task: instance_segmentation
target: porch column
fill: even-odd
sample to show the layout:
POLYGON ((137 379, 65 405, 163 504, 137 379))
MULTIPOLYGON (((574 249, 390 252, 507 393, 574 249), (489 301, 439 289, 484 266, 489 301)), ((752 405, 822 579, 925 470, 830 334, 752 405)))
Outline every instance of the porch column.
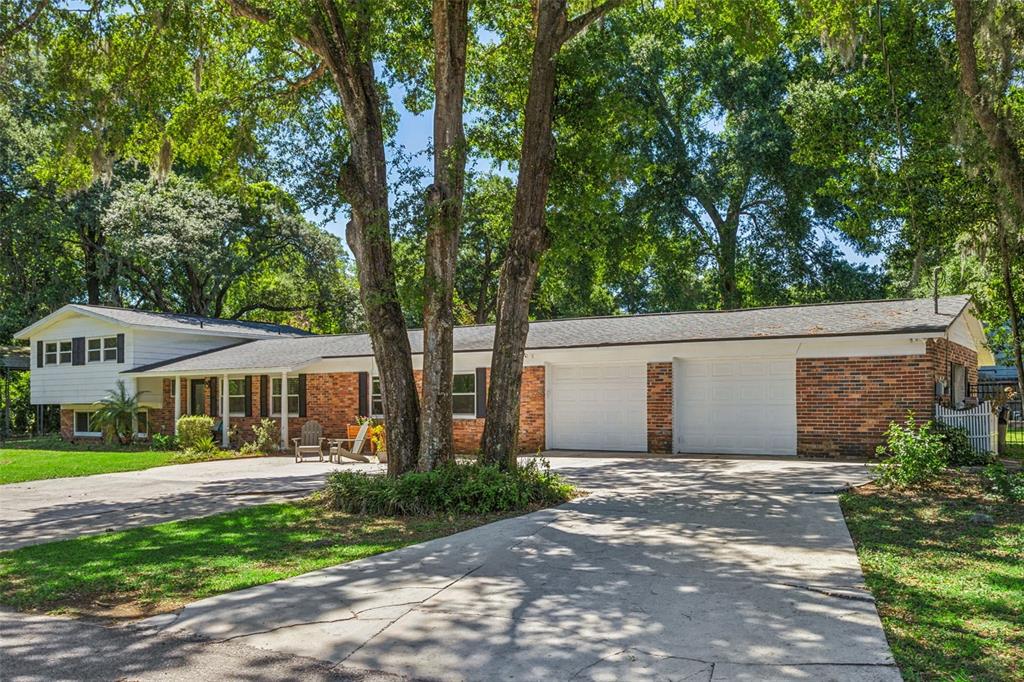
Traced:
POLYGON ((174 397, 174 419, 173 432, 176 437, 178 434, 178 422, 181 417, 182 389, 182 383, 180 375, 174 377, 175 386, 174 397))
POLYGON ((222 447, 226 449, 230 446, 229 433, 230 424, 229 411, 229 385, 228 374, 223 374, 221 384, 221 402, 222 424, 222 447))
POLYGON ((281 436, 282 450, 287 451, 289 442, 288 425, 288 378, 286 370, 281 376, 280 416, 281 414, 280 434, 281 436))

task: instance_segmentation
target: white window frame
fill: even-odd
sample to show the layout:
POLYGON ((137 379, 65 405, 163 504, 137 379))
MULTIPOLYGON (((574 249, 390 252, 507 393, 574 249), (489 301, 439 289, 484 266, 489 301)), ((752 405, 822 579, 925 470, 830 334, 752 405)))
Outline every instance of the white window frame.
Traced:
POLYGON ((375 375, 371 377, 369 393, 370 401, 370 417, 377 419, 384 419, 383 407, 382 386, 379 375, 375 375), (375 403, 380 401, 380 412, 374 409, 375 403))
MULTIPOLYGON (((281 377, 276 377, 271 380, 270 400, 271 406, 271 416, 281 416, 281 377), (276 410, 274 408, 276 396, 278 406, 276 410)), ((289 410, 288 414, 289 418, 299 416, 298 406, 300 399, 300 390, 298 377, 288 377, 288 383, 295 382, 296 389, 294 393, 289 392, 287 397, 290 401, 292 397, 296 398, 297 407, 295 412, 289 410)))
POLYGON ((87 420, 92 421, 92 415, 96 414, 96 410, 75 410, 73 414, 73 435, 83 437, 98 437, 102 436, 102 431, 78 431, 78 415, 83 414, 90 415, 87 420))
POLYGON ((245 417, 245 409, 246 393, 245 388, 246 382, 244 378, 228 378, 228 392, 229 416, 234 417, 245 417), (232 399, 240 399, 242 408, 239 410, 232 409, 231 405, 232 399), (232 393, 232 385, 236 383, 241 386, 240 393, 232 393))
POLYGON ((73 343, 71 339, 60 339, 62 340, 43 341, 43 362, 44 366, 64 365, 73 363, 73 343), (62 344, 67 344, 69 349, 65 352, 62 350, 62 344), (50 362, 48 356, 54 355, 54 361, 50 362), (52 346, 55 350, 51 352, 48 348, 52 346), (66 361, 63 358, 66 352, 67 357, 66 361))
MULTIPOLYGON (((78 431, 78 414, 84 414, 93 415, 99 410, 73 410, 73 435, 76 437, 102 437, 102 431, 78 431)), ((149 436, 149 425, 150 421, 147 409, 140 409, 136 415, 145 415, 144 419, 146 423, 146 430, 137 432, 135 436, 141 438, 145 438, 149 436)), ((138 416, 136 416, 136 422, 138 425, 138 416)))
POLYGON ((112 336, 91 337, 86 340, 86 362, 90 364, 112 362, 117 362, 117 335, 112 336), (99 347, 96 349, 89 348, 93 342, 99 342, 99 347), (94 351, 100 355, 96 360, 91 357, 94 351))
POLYGON ((453 418, 462 419, 475 419, 477 416, 476 391, 476 372, 453 372, 453 387, 452 391, 453 403, 453 418), (466 396, 471 395, 473 399, 473 408, 471 412, 455 412, 454 400, 455 396, 466 396), (472 392, 455 392, 454 387, 455 378, 459 376, 468 376, 472 378, 472 392))

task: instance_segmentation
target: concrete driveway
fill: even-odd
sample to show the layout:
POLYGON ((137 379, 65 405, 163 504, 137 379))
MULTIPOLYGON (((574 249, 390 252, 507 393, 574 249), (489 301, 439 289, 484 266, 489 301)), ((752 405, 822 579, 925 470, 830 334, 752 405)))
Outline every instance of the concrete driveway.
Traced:
POLYGON ((342 466, 381 471, 380 465, 349 464, 341 465, 308 461, 299 464, 289 457, 269 457, 220 461, 160 467, 139 471, 27 482, 0 486, 0 550, 180 519, 205 516, 252 505, 303 497, 321 486, 327 473, 342 466))
MULTIPOLYGON (((358 679, 379 673, 412 678, 467 680, 774 680, 899 680, 897 671, 832 489, 867 477, 862 465, 797 461, 669 459, 589 460, 558 458, 553 465, 593 492, 573 503, 337 567, 197 602, 179 612, 147 620, 134 631, 152 643, 180 637, 208 643, 207 656, 232 646, 256 654, 236 654, 234 679, 265 679, 259 661, 316 661, 332 679, 358 679)), ((201 657, 125 656, 114 646, 106 658, 107 670, 143 678, 188 671, 201 657)), ((66 640, 51 638, 23 648, 51 678, 61 671, 44 663, 66 640)), ((22 670, 32 662, 21 656, 17 662, 22 670)), ((103 646, 93 633, 90 646, 103 646)))

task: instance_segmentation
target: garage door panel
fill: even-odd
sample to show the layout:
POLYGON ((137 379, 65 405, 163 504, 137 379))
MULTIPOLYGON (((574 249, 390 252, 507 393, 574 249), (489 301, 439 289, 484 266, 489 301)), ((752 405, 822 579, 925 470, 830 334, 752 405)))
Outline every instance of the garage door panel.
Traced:
POLYGON ((582 365, 553 366, 550 370, 548 446, 557 449, 582 449, 640 451, 646 450, 646 364, 628 364, 582 365))
POLYGON ((677 451, 699 453, 745 454, 796 454, 795 360, 791 358, 753 359, 684 359, 675 361, 675 443, 677 451))

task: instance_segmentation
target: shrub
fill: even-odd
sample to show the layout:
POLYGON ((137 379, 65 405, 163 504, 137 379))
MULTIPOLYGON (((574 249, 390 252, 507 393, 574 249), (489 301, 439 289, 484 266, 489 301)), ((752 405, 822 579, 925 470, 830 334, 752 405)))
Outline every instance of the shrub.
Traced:
POLYGON ((349 471, 336 472, 329 477, 326 493, 327 505, 346 512, 378 515, 415 515, 437 513, 464 514, 482 514, 523 510, 533 506, 545 506, 567 501, 576 494, 576 489, 559 475, 551 472, 548 463, 532 461, 508 471, 497 466, 477 463, 446 463, 429 472, 413 472, 394 478, 349 471))
POLYGON ((1024 471, 1010 472, 1002 462, 995 462, 985 467, 984 476, 989 482, 993 491, 1011 502, 1024 502, 1024 471))
POLYGON ((212 432, 214 421, 211 417, 204 415, 191 415, 180 417, 177 423, 178 443, 185 450, 194 448, 197 442, 204 438, 208 438, 212 441, 212 432))
POLYGON ((176 436, 156 433, 158 434, 152 434, 150 446, 152 450, 173 450, 177 448, 178 444, 176 436))
POLYGON ((218 451, 219 449, 212 435, 209 434, 197 439, 190 447, 186 448, 186 452, 200 455, 213 453, 218 451))
POLYGON ((243 443, 239 450, 242 455, 260 455, 269 453, 278 448, 279 440, 277 421, 269 418, 263 418, 260 422, 253 427, 254 437, 253 441, 243 443))
POLYGON ((941 438, 947 451, 947 466, 966 466, 983 465, 989 463, 992 459, 989 454, 977 452, 972 448, 967 430, 959 427, 953 427, 939 423, 934 424, 934 430, 941 438))
POLYGON ((101 407, 95 412, 95 418, 103 433, 106 440, 111 441, 115 439, 122 445, 130 445, 134 438, 136 430, 135 425, 135 418, 140 409, 139 402, 139 393, 132 394, 128 390, 124 381, 119 379, 116 383, 115 388, 108 391, 107 396, 97 402, 101 407))
POLYGON ((902 487, 934 476, 946 467, 948 454, 945 442, 941 434, 935 432, 932 421, 926 422, 918 426, 911 411, 903 425, 892 422, 886 432, 887 445, 877 447, 877 455, 888 457, 877 466, 877 481, 885 486, 902 487))

